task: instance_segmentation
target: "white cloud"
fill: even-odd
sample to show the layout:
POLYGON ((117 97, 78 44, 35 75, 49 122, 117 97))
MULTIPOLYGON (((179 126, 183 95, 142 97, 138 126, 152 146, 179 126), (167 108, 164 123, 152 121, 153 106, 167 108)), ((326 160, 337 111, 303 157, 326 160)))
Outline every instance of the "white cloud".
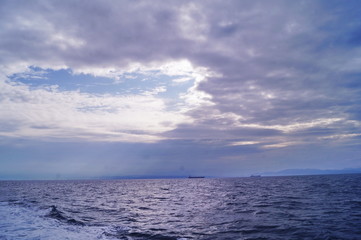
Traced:
POLYGON ((333 140, 331 139, 339 140, 352 138, 356 137, 360 137, 361 135, 361 133, 348 133, 346 134, 337 134, 324 137, 319 137, 319 139, 325 140, 329 139, 333 140))
POLYGON ((121 81, 121 80, 120 76, 128 71, 121 68, 113 66, 114 67, 108 67, 86 66, 88 67, 83 67, 71 68, 73 74, 77 75, 78 74, 87 74, 91 75, 95 77, 102 77, 111 78, 115 80, 117 82, 121 81))
MULTIPOLYGON (((13 130, 2 129, 0 135, 11 137, 85 138, 89 140, 100 141, 106 140, 123 141, 153 141, 161 139, 157 135, 162 132, 172 130, 180 123, 188 122, 189 118, 177 112, 167 111, 166 106, 163 100, 156 97, 152 94, 146 95, 131 95, 123 96, 105 94, 99 95, 95 95, 83 93, 76 91, 61 91, 55 87, 30 89, 27 85, 1 81, 0 84, 0 122, 5 123, 14 123, 13 130)), ((164 91, 164 89, 158 89, 157 91, 164 91)))
POLYGON ((324 127, 344 121, 346 119, 338 118, 323 118, 321 119, 315 119, 311 121, 305 122, 300 122, 288 124, 278 125, 277 124, 273 125, 269 125, 251 124, 245 124, 239 123, 239 126, 242 127, 258 128, 263 129, 273 129, 282 131, 286 133, 290 133, 296 131, 317 127, 324 127))
POLYGON ((282 148, 294 145, 301 144, 298 142, 281 142, 283 143, 267 144, 262 146, 262 148, 268 149, 269 148, 282 148))
MULTIPOLYGON (((172 82, 179 83, 193 81, 193 85, 185 92, 179 92, 179 99, 184 102, 182 112, 185 112, 198 107, 208 105, 212 105, 211 96, 203 91, 200 91, 198 87, 201 82, 205 82, 210 77, 220 76, 221 75, 204 67, 194 66, 188 59, 177 60, 179 61, 153 62, 147 64, 135 63, 130 64, 126 67, 122 68, 83 68, 72 71, 77 74, 83 73, 84 74, 90 74, 94 76, 100 76, 112 78, 121 81, 121 75, 132 74, 142 74, 147 76, 150 78, 162 75, 173 77, 172 82)), ((150 95, 161 93, 166 91, 166 89, 163 85, 150 91, 147 91, 143 94, 150 95)))
POLYGON ((150 91, 146 91, 142 94, 149 96, 147 95, 156 95, 160 93, 168 91, 166 90, 168 89, 164 86, 161 86, 157 87, 153 89, 150 91))
POLYGON ((233 142, 228 145, 231 146, 236 146, 251 145, 258 144, 261 142, 253 141, 235 141, 237 142, 233 142))

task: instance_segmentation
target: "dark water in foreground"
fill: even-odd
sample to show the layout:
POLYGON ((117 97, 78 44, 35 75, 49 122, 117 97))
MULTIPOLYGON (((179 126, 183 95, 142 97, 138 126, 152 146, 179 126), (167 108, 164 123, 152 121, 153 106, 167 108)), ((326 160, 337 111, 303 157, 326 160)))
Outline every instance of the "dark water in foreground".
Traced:
POLYGON ((89 181, 0 181, 0 239, 208 239, 361 239, 361 175, 326 175, 320 176, 269 177, 253 178, 133 180, 89 181))

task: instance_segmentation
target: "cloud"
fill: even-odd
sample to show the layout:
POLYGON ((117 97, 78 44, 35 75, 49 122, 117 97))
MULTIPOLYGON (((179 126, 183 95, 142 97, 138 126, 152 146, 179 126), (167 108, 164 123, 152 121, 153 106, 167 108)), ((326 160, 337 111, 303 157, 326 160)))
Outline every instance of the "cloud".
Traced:
MULTIPOLYGON (((346 146, 358 146, 361 121, 361 86, 359 82, 361 51, 359 12, 360 3, 356 1, 341 3, 337 1, 214 1, 201 2, 183 1, 125 1, 3 1, 0 10, 0 68, 2 74, 0 96, 0 127, 2 136, 17 138, 28 137, 79 138, 89 141, 97 139, 125 142, 144 142, 191 141, 201 148, 211 143, 217 143, 217 160, 233 161, 237 158, 244 159, 241 152, 265 153, 271 161, 278 163, 277 157, 292 151, 299 153, 308 148, 321 156, 327 150, 317 151, 309 144, 325 149, 334 148, 344 152, 346 146), (30 69, 41 69, 46 72, 66 69, 75 76, 86 75, 94 77, 94 85, 102 83, 101 77, 110 78, 117 87, 129 88, 128 94, 103 93, 98 93, 62 88, 62 82, 35 87, 29 84, 45 74, 30 69), (15 76, 29 79, 29 83, 19 83, 15 76), (231 152, 239 147, 237 154, 231 152), (130 88, 139 90, 136 94, 130 88)), ((291 158, 290 162, 296 163, 300 158, 291 158)))
POLYGON ((178 122, 182 122, 189 121, 186 116, 174 112, 166 111, 164 102, 151 94, 137 95, 125 95, 118 96, 104 94, 98 95, 83 93, 76 91, 61 91, 53 86, 47 88, 41 87, 33 89, 26 85, 22 84, 16 84, 3 81, 1 83, 1 105, 0 109, 1 113, 1 120, 3 129, 0 135, 11 137, 38 137, 61 138, 71 139, 76 137, 98 141, 101 139, 107 141, 111 140, 124 141, 154 141, 160 138, 156 135, 167 130, 173 129, 178 122), (7 123, 13 123, 11 126, 7 123))
MULTIPOLYGON (((90 141, 153 142, 164 138, 158 134, 174 129, 178 124, 192 122, 192 118, 184 113, 208 101, 207 95, 197 90, 198 84, 211 74, 204 68, 194 68, 186 59, 176 62, 169 62, 159 65, 155 63, 148 65, 143 65, 136 63, 124 69, 113 70, 92 68, 88 69, 79 69, 75 71, 68 69, 64 72, 51 70, 51 75, 47 70, 37 67, 29 67, 23 71, 2 77, 0 95, 2 117, 0 119, 3 124, 3 130, 0 135, 10 137, 43 137, 55 140, 78 138, 90 141), (132 93, 131 87, 121 93, 112 91, 107 93, 89 92, 83 91, 88 88, 73 89, 63 83, 69 79, 57 79, 62 78, 74 78, 74 81, 79 81, 75 76, 83 75, 83 78, 90 74, 95 77, 81 84, 102 85, 107 84, 97 77, 114 78, 113 85, 122 85, 126 78, 129 83, 138 81, 137 92, 132 93), (189 88, 178 87, 179 83, 173 86, 172 82, 180 78, 188 78, 191 83, 189 88), (37 84, 32 80, 40 78, 57 78, 56 85, 54 79, 47 79, 47 83, 37 84), (14 122, 16 131, 11 132, 7 127, 9 122, 14 122), (158 95, 169 90, 173 91, 170 96, 163 97, 158 95), (145 78, 140 81, 145 83, 138 83, 141 76, 145 78)), ((74 82, 72 85, 77 86, 74 82)))

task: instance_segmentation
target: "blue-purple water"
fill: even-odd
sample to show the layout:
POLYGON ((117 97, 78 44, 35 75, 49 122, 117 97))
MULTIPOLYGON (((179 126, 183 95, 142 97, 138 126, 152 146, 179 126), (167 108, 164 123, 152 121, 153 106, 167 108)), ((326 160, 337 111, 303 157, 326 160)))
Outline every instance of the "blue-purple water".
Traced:
POLYGON ((208 239, 361 239, 361 175, 325 175, 320 176, 269 177, 251 178, 205 179, 185 179, 78 181, 0 181, 0 239, 208 239))

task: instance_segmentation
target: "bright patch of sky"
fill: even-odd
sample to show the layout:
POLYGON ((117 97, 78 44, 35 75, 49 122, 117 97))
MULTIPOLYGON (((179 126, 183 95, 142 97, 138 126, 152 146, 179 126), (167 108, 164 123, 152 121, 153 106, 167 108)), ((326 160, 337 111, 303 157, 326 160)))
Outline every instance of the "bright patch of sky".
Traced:
POLYGON ((11 74, 6 81, 2 82, 3 87, 0 93, 5 97, 1 109, 3 122, 12 122, 11 126, 5 123, 0 131, 1 135, 11 137, 19 136, 28 137, 44 137, 50 139, 58 139, 79 138, 94 141, 118 141, 131 142, 138 141, 143 142, 156 141, 162 139, 160 133, 174 129, 178 124, 189 123, 194 120, 185 113, 202 104, 208 102, 209 97, 197 89, 198 84, 211 74, 203 68, 195 68, 185 60, 150 66, 138 66, 124 70, 97 69, 91 71, 84 69, 73 70, 69 68, 54 69, 31 66, 24 71, 11 74))
POLYGON ((30 86, 33 88, 39 88, 47 86, 55 86, 62 91, 77 91, 94 94, 115 94, 119 95, 134 94, 156 94, 162 97, 175 99, 179 98, 179 94, 186 92, 189 88, 193 86, 195 80, 192 76, 184 75, 168 75, 161 72, 161 70, 154 70, 143 72, 126 72, 117 76, 117 80, 111 77, 94 76, 90 74, 78 73, 80 74, 73 73, 71 69, 59 69, 61 70, 46 69, 30 66, 28 72, 13 74, 8 78, 15 82, 19 82, 30 86))
MULTIPOLYGON (((145 67, 137 65, 125 70, 119 70, 99 69, 95 72, 84 69, 74 71, 68 68, 64 69, 46 69, 34 66, 29 66, 26 71, 11 74, 8 79, 14 83, 19 83, 28 86, 30 90, 43 89, 56 89, 61 92, 69 92, 69 91, 94 95, 98 96, 102 95, 107 96, 152 96, 163 100, 167 111, 186 111, 193 105, 199 105, 207 96, 196 89, 199 82, 204 81, 206 76, 210 76, 210 73, 204 68, 194 68, 187 59, 179 61, 145 67)), ((85 109, 97 109, 92 107, 88 107, 85 109)))

